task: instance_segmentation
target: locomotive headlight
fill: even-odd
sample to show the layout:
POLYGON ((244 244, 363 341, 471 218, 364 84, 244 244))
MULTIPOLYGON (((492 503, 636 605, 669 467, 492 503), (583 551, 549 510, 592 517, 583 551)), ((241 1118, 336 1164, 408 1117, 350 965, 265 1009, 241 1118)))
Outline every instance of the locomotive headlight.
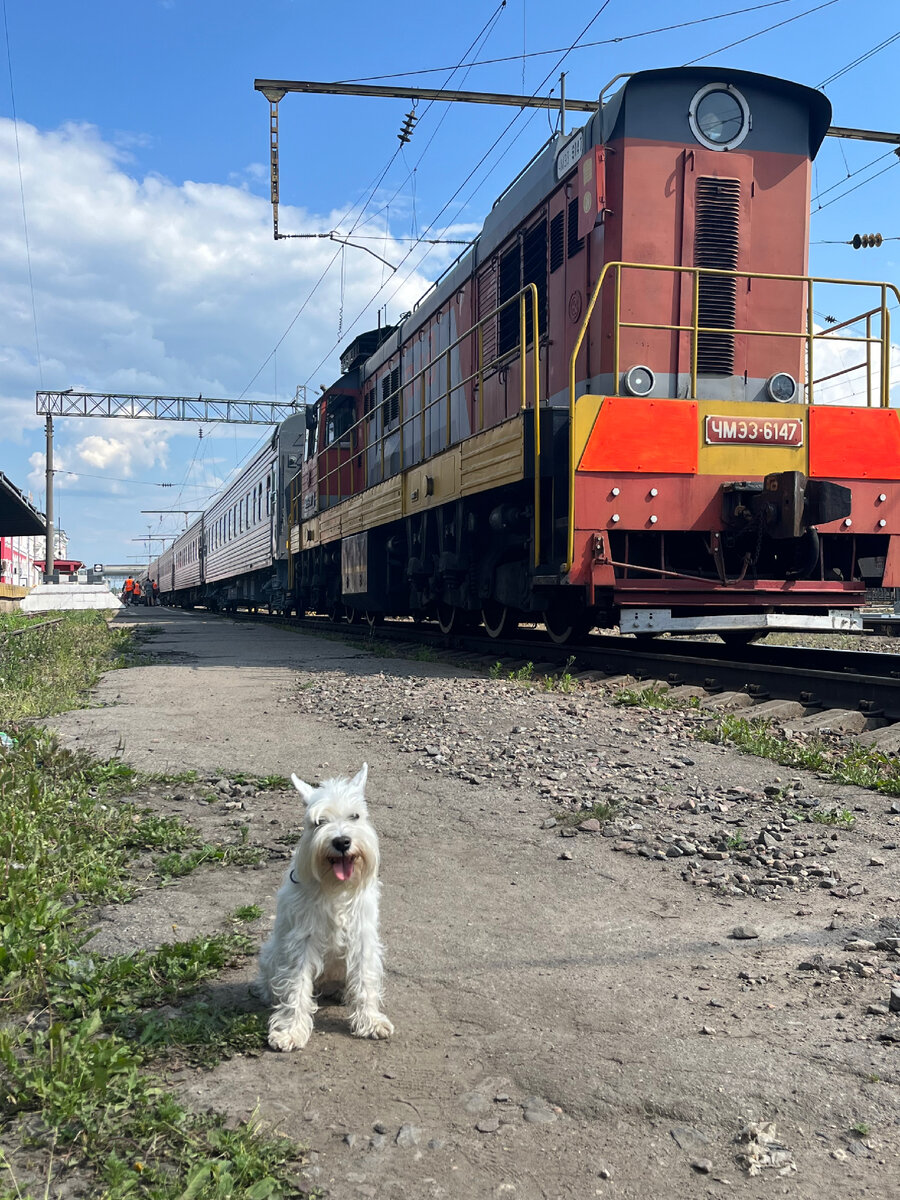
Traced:
POLYGON ((623 376, 623 387, 628 394, 637 397, 644 397, 649 395, 655 386, 655 375, 651 369, 642 365, 635 365, 627 370, 623 376))
POLYGON ((779 372, 770 377, 766 385, 767 394, 772 400, 781 403, 788 403, 794 400, 797 394, 797 383, 790 374, 779 372))
POLYGON ((733 86, 722 83, 713 83, 701 88, 694 96, 689 109, 689 123, 695 138, 702 144, 713 150, 729 150, 739 145, 747 135, 752 125, 749 107, 743 95, 733 86))

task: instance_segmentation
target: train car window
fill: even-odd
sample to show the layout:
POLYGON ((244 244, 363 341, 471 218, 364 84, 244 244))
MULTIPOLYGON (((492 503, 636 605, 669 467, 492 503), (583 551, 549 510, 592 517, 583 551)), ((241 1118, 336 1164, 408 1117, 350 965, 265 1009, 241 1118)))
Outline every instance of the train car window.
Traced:
POLYGON ((584 245, 584 239, 578 237, 578 198, 569 201, 567 213, 567 257, 571 259, 580 252, 584 245))
POLYGON ((549 268, 551 275, 564 263, 565 255, 564 221, 566 216, 562 210, 553 217, 550 226, 549 268))

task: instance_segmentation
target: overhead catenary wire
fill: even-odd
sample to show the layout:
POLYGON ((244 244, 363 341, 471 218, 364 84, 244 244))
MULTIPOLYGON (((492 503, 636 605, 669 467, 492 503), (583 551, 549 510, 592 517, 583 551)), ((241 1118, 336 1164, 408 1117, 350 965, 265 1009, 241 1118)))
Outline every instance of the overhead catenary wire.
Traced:
POLYGON ((824 204, 818 205, 811 215, 815 216, 826 208, 842 199, 866 185, 887 172, 900 165, 900 158, 895 158, 893 162, 871 176, 829 200, 824 204))
MULTIPOLYGON (((329 261, 280 337, 240 394, 239 400, 243 398, 272 359, 314 297, 319 288, 339 257, 344 251, 344 245, 343 240, 329 261)), ((502 0, 464 52, 461 60, 456 66, 448 69, 450 74, 442 87, 447 87, 456 71, 462 69, 469 54, 481 43, 486 30, 490 31, 506 5, 507 0, 502 0)), ((376 179, 365 191, 368 195, 352 225, 348 237, 353 235, 382 182, 402 149, 402 143, 393 152, 384 168, 376 179)), ((264 439, 264 434, 254 444, 244 457, 244 461, 258 450, 264 439)), ((346 220, 360 201, 355 201, 341 219, 339 224, 346 220)), ((196 456, 196 450, 185 476, 185 480, 192 470, 196 456)), ((334 231, 323 236, 339 241, 336 237, 332 238, 334 231)), ((210 428, 213 428, 221 422, 214 422, 210 428)), ((237 470, 237 461, 231 475, 237 470)))
POLYGON ((725 51, 750 41, 838 3, 841 0, 824 0, 824 2, 784 20, 773 24, 688 61, 682 65, 686 66, 694 65, 725 51))
POLYGON ((843 186, 846 182, 887 158, 895 154, 895 150, 891 149, 852 171, 848 171, 847 175, 842 179, 826 188, 819 190, 811 199, 811 203, 815 203, 823 197, 839 187, 843 186))
MULTIPOLYGON (((442 207, 423 232, 423 236, 431 230, 435 224, 519 119, 525 110, 521 109, 515 113, 469 173, 442 207)), ((604 0, 569 48, 564 51, 562 55, 531 93, 532 97, 536 96, 560 67, 571 50, 599 18, 612 0, 604 0)), ((376 292, 347 328, 347 334, 356 325, 371 304, 383 290, 383 285, 376 292)), ((338 347, 336 342, 310 373, 305 382, 308 383, 338 347)), ((399 283, 393 294, 396 295, 399 290, 421 264, 429 250, 419 260, 409 273, 399 283)), ((398 266, 397 271, 410 258, 415 248, 414 244, 406 253, 398 266)), ((532 120, 538 109, 531 112, 526 125, 532 120)))
MULTIPOLYGON (((624 35, 582 43, 572 48, 570 53, 600 46, 618 44, 628 41, 661 34, 791 3, 798 0, 766 0, 766 2, 738 9, 624 35)), ((405 78, 411 75, 424 75, 442 72, 451 68, 446 66, 425 68, 415 68, 400 72, 351 78, 338 81, 344 83, 360 83, 405 78)), ((467 65, 471 67, 490 65, 548 56, 564 52, 566 47, 558 47, 521 54, 509 55, 477 60, 467 65)))
POLYGON ((900 30, 851 61, 817 85, 821 89, 834 82, 881 51, 900 39, 900 30))

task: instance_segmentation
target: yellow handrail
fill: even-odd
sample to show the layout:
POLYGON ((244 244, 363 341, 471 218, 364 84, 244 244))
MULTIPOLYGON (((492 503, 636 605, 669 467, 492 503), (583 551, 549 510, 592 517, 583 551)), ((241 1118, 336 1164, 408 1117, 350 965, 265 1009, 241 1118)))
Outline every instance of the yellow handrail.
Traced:
MULTIPOLYGON (((502 302, 433 357, 429 362, 380 401, 383 406, 398 397, 398 426, 389 432, 382 427, 377 439, 363 448, 363 453, 377 444, 380 461, 380 481, 385 479, 385 442, 388 436, 398 434, 400 445, 401 471, 408 465, 403 462, 403 434, 407 425, 421 419, 421 461, 426 461, 426 436, 427 414, 446 399, 447 409, 444 450, 452 444, 452 395, 476 380, 479 388, 478 417, 479 432, 484 426, 484 373, 507 366, 518 356, 520 363, 520 411, 527 410, 527 386, 526 301, 530 301, 532 324, 533 383, 535 416, 535 474, 539 474, 540 439, 538 412, 540 398, 539 351, 539 299, 536 284, 528 283, 513 296, 502 302), (515 304, 520 308, 519 345, 497 356, 485 365, 483 350, 483 331, 487 323, 498 318, 501 312, 515 304), (474 333, 477 337, 475 370, 453 382, 452 352, 474 333), (443 359, 444 387, 431 401, 426 403, 428 373, 442 366, 443 359), (421 410, 406 414, 403 400, 404 389, 414 389, 418 383, 421 389, 421 410)), ((340 491, 340 473, 348 464, 339 463, 321 476, 319 486, 337 477, 338 503, 357 494, 354 490, 346 498, 340 491)), ((350 439, 352 472, 354 435, 371 419, 371 413, 364 413, 362 417, 340 435, 340 440, 350 439)), ((536 521, 539 517, 539 492, 536 484, 536 521)), ((534 554, 539 554, 539 536, 534 554)))
POLYGON ((691 399, 697 399, 699 334, 715 333, 764 337, 802 338, 806 343, 806 403, 814 404, 814 344, 826 340, 836 331, 832 328, 816 334, 813 321, 813 284, 876 288, 880 290, 880 305, 840 324, 838 329, 866 320, 866 332, 864 337, 846 337, 838 340, 863 343, 866 347, 866 361, 867 383, 867 404, 871 404, 872 390, 871 345, 878 342, 880 351, 879 407, 888 407, 890 402, 890 312, 888 308, 888 290, 900 304, 900 292, 895 285, 881 281, 859 281, 842 279, 644 263, 611 262, 604 264, 587 304, 569 362, 569 451, 566 573, 572 569, 574 556, 575 460, 576 362, 600 293, 609 276, 614 275, 613 349, 614 395, 620 395, 620 332, 623 327, 691 334, 691 399), (701 326, 699 320, 700 276, 755 280, 769 280, 806 285, 806 329, 795 331, 773 331, 701 326), (692 276, 691 326, 621 321, 621 277, 624 270, 659 271, 692 276), (871 318, 877 314, 880 319, 880 337, 872 336, 871 318))

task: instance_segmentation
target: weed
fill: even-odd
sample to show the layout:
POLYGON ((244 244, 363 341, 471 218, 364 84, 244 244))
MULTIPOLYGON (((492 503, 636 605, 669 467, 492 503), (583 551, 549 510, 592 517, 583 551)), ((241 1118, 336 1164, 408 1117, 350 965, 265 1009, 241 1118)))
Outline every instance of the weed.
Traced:
POLYGON ((737 717, 729 714, 717 719, 714 723, 697 731, 695 735, 700 740, 717 743, 727 743, 746 753, 768 758, 785 766, 800 767, 819 772, 842 784, 850 784, 900 796, 900 759, 859 745, 848 748, 831 745, 818 738, 801 741, 786 738, 773 730, 768 722, 737 717))
POLYGON ((255 904, 241 905, 235 909, 232 915, 234 919, 247 922, 253 921, 262 916, 262 910, 259 905, 255 904))
POLYGON ((290 779, 282 775, 276 774, 262 776, 255 782, 261 791, 279 790, 289 790, 292 786, 290 779))
MULTIPOLYGON (((438 661, 438 656, 434 650, 427 646, 420 646, 413 649, 408 656, 415 661, 434 662, 438 661)), ((396 655, 398 650, 391 648, 391 655, 396 655)), ((402 657, 407 657, 405 653, 402 657)))
MULTIPOLYGON (((174 819, 157 817, 116 799, 133 786, 135 775, 115 759, 103 764, 63 750, 43 731, 25 728, 0 756, 0 987, 4 1019, 0 1029, 0 1126, 5 1130, 6 1154, 0 1161, 14 1188, 0 1184, 0 1196, 24 1196, 38 1158, 44 1196, 53 1185, 110 1200, 223 1200, 236 1197, 276 1200, 303 1195, 292 1176, 300 1148, 265 1132, 254 1120, 228 1130, 221 1114, 192 1115, 152 1075, 153 1058, 177 1056, 202 1065, 226 1055, 258 1048, 263 1042, 262 1014, 232 1012, 197 1001, 166 1015, 159 1005, 175 1006, 255 946, 255 941, 236 931, 162 946, 156 950, 109 958, 91 954, 86 905, 129 898, 128 865, 136 850, 169 848, 177 857, 197 836, 174 819), (29 1161, 17 1175, 19 1161, 9 1133, 28 1146, 29 1161)), ((243 855, 257 853, 245 845, 222 849, 243 855)))
POLYGON ((645 687, 624 688, 617 691, 612 698, 612 702, 616 705, 668 709, 678 707, 678 702, 668 697, 668 688, 657 682, 645 687))
POLYGON ((852 1126, 852 1133, 863 1139, 865 1137, 870 1133, 870 1126, 866 1122, 860 1121, 852 1126))
MULTIPOLYGON (((62 614, 61 619, 36 625, 33 629, 0 643, 0 711, 8 724, 58 713, 78 706, 104 670, 121 665, 135 643, 129 630, 111 627, 101 612, 76 612, 62 614)), ((20 614, 1 614, 0 619, 0 634, 29 626, 20 614)))
POLYGON ((552 675, 545 676, 539 680, 541 687, 548 692, 555 692, 568 693, 574 689, 577 683, 571 672, 571 668, 576 660, 574 656, 569 656, 560 674, 556 676, 552 675))
POLYGON ((121 1032, 144 1050, 153 1052, 154 1056, 164 1052, 168 1058, 188 1059, 194 1066, 212 1067, 232 1055, 258 1051, 265 1040, 268 1014, 262 1011, 242 1012, 224 1009, 200 999, 178 1012, 153 1010, 128 1019, 122 1023, 121 1032))
POLYGON ((747 844, 742 830, 738 829, 726 840, 726 849, 733 851, 741 851, 747 849, 747 844))
POLYGON ((504 670, 502 663, 499 660, 492 664, 488 671, 489 678, 494 679, 498 679, 503 676, 504 670))
POLYGON ((247 845, 245 836, 240 845, 218 845, 207 843, 197 846, 183 854, 176 851, 165 855, 157 861, 156 867, 164 883, 189 874, 203 864, 216 863, 223 865, 253 865, 263 860, 264 854, 263 850, 247 845))
POLYGON ((855 817, 848 809, 835 809, 833 810, 816 810, 810 814, 809 820, 815 823, 832 826, 840 826, 849 829, 855 824, 855 817))

